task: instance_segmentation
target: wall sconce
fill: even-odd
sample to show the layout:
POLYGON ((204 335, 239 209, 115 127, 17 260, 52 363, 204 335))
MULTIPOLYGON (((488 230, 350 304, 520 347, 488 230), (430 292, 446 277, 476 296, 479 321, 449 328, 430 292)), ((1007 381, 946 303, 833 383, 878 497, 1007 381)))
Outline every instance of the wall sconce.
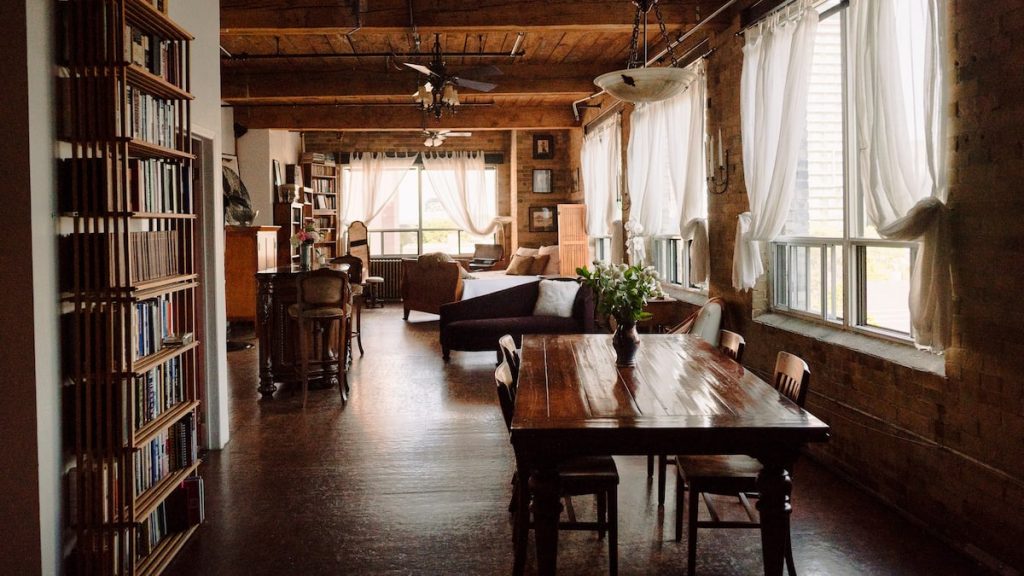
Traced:
POLYGON ((719 128, 717 151, 716 149, 713 138, 709 138, 705 151, 706 155, 706 176, 709 193, 717 194, 721 194, 725 192, 728 186, 728 167, 729 151, 724 149, 721 131, 719 128))

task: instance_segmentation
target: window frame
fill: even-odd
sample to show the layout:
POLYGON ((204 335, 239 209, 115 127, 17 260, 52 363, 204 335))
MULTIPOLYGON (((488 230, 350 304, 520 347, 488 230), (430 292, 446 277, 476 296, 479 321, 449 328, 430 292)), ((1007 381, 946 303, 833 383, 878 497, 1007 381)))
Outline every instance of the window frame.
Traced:
POLYGON ((652 250, 651 259, 662 281, 680 289, 686 290, 698 294, 708 294, 708 283, 700 284, 693 284, 690 275, 692 265, 690 259, 690 249, 693 239, 685 239, 677 235, 667 235, 652 237, 652 250), (671 255, 671 259, 674 263, 674 278, 669 278, 663 273, 660 258, 663 250, 662 245, 666 245, 670 248, 663 253, 671 255))
MULTIPOLYGON (((386 258, 397 258, 422 255, 424 246, 424 234, 432 232, 455 232, 457 236, 458 253, 453 256, 466 257, 473 255, 475 248, 471 248, 468 253, 463 251, 464 237, 468 235, 468 231, 458 228, 423 228, 424 207, 423 203, 425 168, 417 164, 408 169, 415 170, 417 185, 417 228, 368 228, 368 245, 371 257, 386 258), (384 246, 384 234, 416 233, 417 254, 396 253, 392 254, 374 253, 374 246, 384 246), (376 243, 372 240, 374 236, 378 237, 376 243)), ((499 190, 498 189, 497 166, 489 164, 485 166, 485 171, 493 171, 495 184, 495 204, 497 207, 499 190)), ((497 243, 497 232, 491 235, 492 243, 497 243)), ((343 174, 351 169, 346 165, 343 169, 343 174)), ((392 202, 398 201, 396 197, 392 202)))
MULTIPOLYGON (((910 265, 909 274, 913 274, 919 242, 890 240, 865 236, 864 199, 857 181, 856 171, 852 169, 857 160, 856 136, 852 128, 856 126, 856 113, 849 100, 854 80, 849 64, 849 31, 848 2, 841 1, 820 13, 821 20, 833 17, 840 18, 842 60, 843 174, 843 237, 780 236, 769 242, 769 286, 768 307, 773 312, 796 317, 832 327, 904 344, 912 344, 914 335, 913 325, 907 332, 867 324, 867 278, 863 270, 868 247, 910 249, 910 265), (784 268, 780 264, 780 254, 789 252, 796 247, 820 247, 822 251, 820 277, 822 290, 820 314, 792 308, 788 297, 789 285, 793 277, 788 263, 784 268), (830 319, 827 303, 831 289, 827 268, 829 261, 825 256, 827 248, 839 248, 843 254, 841 319, 830 319)), ((825 0, 820 4, 827 4, 832 0, 825 0)))

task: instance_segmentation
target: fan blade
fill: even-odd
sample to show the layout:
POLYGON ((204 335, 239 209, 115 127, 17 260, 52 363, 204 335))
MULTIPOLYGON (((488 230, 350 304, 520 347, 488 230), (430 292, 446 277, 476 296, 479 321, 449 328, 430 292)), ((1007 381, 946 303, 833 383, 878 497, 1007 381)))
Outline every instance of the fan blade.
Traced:
POLYGON ((483 92, 489 92, 498 86, 492 83, 474 81, 461 78, 455 78, 451 81, 458 86, 467 88, 483 92))
POLYGON ((410 63, 402 63, 403 65, 419 72, 426 75, 430 75, 437 76, 430 68, 418 64, 410 63))
POLYGON ((504 75, 503 73, 497 66, 491 65, 482 65, 457 71, 457 76, 464 76, 474 78, 485 78, 504 75))
POLYGON ((472 136, 472 132, 448 132, 444 134, 443 135, 443 136, 452 137, 468 137, 472 136))

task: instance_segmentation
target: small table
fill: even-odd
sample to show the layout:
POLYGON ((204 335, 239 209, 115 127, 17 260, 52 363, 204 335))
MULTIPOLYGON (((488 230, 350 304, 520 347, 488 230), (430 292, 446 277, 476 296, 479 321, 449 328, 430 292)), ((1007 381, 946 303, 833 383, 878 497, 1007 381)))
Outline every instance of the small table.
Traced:
POLYGON ((651 318, 642 321, 638 323, 638 329, 655 333, 661 333, 674 326, 686 319, 683 302, 666 295, 666 298, 648 300, 647 304, 644 308, 644 311, 652 314, 651 318))
MULTIPOLYGON (((271 397, 277 389, 276 382, 300 382, 296 357, 297 351, 293 323, 289 321, 288 307, 297 301, 297 276, 305 270, 295 264, 264 269, 256 273, 257 289, 257 334, 259 346, 259 391, 263 397, 271 397)), ((330 365, 323 368, 310 369, 310 380, 316 382, 328 382, 337 376, 338 366, 330 365)), ((333 269, 346 272, 349 264, 329 265, 333 269)))
MULTIPOLYGON (((516 455, 521 494, 528 490, 527 479, 533 474, 535 528, 539 574, 556 574, 559 506, 558 463, 577 456, 675 454, 750 454, 765 465, 758 478, 764 570, 765 575, 781 576, 789 526, 791 482, 789 473, 802 445, 809 442, 823 442, 829 438, 829 427, 715 348, 691 335, 643 334, 635 368, 616 368, 610 335, 524 335, 522 361, 511 438, 516 455)), ((520 498, 519 514, 525 514, 527 498, 520 498)))

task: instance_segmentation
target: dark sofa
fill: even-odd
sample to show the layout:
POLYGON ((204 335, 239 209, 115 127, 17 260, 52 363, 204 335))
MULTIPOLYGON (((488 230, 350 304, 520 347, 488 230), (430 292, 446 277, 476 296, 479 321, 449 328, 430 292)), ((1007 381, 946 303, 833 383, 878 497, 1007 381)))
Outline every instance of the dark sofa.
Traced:
MULTIPOLYGON (((497 351, 497 341, 504 334, 512 335, 518 347, 524 334, 549 333, 584 333, 593 331, 595 302, 592 290, 586 286, 581 287, 574 302, 572 317, 536 316, 532 314, 539 292, 539 282, 532 282, 462 301, 441 305, 440 310, 440 339, 444 360, 449 360, 451 350, 468 351, 497 351)), ((577 281, 572 278, 559 281, 577 281)))

